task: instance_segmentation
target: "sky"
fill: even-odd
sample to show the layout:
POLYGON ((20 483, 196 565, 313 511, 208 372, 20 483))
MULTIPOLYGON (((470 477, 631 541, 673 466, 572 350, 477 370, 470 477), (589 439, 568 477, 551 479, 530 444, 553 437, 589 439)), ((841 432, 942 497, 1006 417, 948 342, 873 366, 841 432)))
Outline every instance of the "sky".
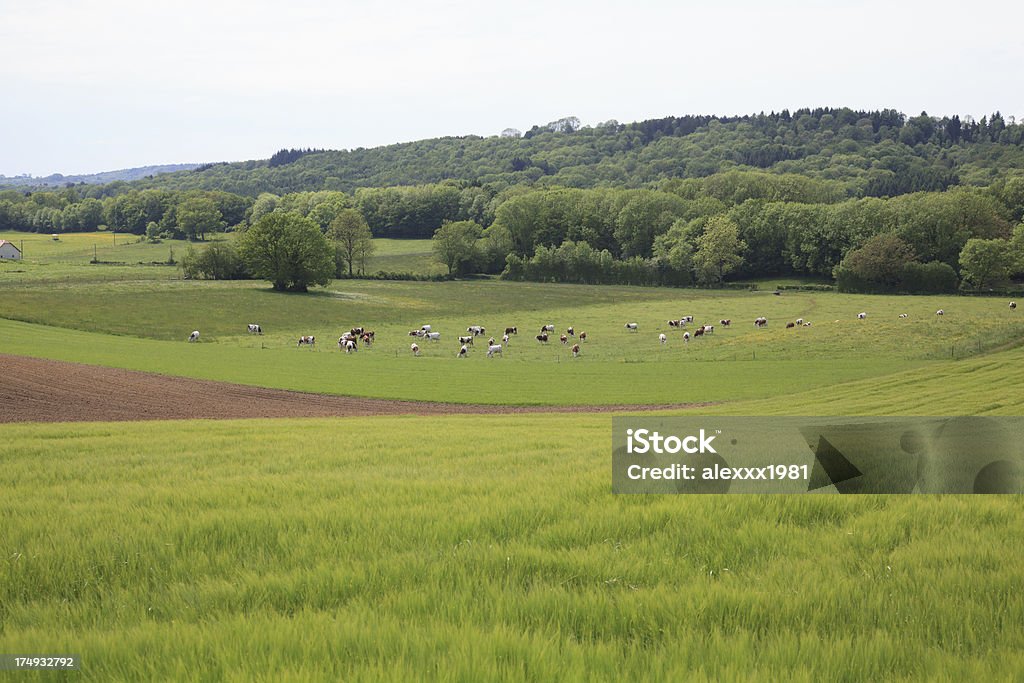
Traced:
POLYGON ((579 0, 500 2, 264 1, 0 0, 0 175, 88 173, 155 164, 261 159, 288 147, 351 149, 450 135, 494 135, 509 127, 525 130, 570 115, 587 124, 698 114, 730 115, 824 106, 982 116, 995 111, 1024 120, 1024 3, 998 0, 977 5, 961 2, 814 0, 689 2, 579 0))

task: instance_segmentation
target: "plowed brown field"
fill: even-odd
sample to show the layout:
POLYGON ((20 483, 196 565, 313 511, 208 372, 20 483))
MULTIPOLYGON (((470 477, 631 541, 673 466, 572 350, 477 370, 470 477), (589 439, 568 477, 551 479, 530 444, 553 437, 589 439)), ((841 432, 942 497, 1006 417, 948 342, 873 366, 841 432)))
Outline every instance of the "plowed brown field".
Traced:
POLYGON ((509 414, 513 413, 642 411, 692 407, 705 404, 568 406, 513 406, 437 403, 349 397, 308 393, 178 377, 20 356, 0 354, 0 423, 201 419, 220 419, 394 415, 471 414, 509 414))

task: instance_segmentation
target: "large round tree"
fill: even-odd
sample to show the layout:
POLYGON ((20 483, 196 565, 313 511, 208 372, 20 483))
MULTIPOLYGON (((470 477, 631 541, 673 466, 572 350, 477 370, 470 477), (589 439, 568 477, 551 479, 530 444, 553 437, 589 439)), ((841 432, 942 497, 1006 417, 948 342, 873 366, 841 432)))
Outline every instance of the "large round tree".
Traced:
POLYGON ((310 285, 327 285, 334 273, 334 265, 331 246, 315 222, 298 214, 289 212, 272 212, 261 217, 244 233, 238 237, 238 252, 244 264, 257 278, 269 280, 275 289, 281 291, 307 291, 310 285))

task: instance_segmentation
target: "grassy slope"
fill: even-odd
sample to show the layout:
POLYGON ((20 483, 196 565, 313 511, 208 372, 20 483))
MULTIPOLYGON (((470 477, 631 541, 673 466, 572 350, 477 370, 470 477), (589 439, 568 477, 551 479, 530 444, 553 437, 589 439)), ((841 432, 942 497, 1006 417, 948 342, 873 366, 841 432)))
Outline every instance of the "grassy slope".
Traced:
MULTIPOLYGON (((112 336, 0 320, 1 352, 270 387, 346 395, 449 402, 536 405, 637 403, 648 404, 716 401, 773 396, 792 387, 794 375, 801 377, 801 387, 826 386, 846 380, 894 372, 910 365, 902 360, 880 360, 870 364, 854 359, 845 360, 697 362, 667 356, 647 362, 625 362, 621 359, 577 360, 551 355, 544 361, 520 361, 513 350, 503 359, 485 359, 482 352, 467 360, 457 360, 451 352, 430 348, 433 357, 415 358, 406 351, 397 356, 380 349, 351 356, 341 353, 327 341, 322 350, 297 349, 292 346, 260 350, 257 340, 247 347, 225 344, 191 344, 112 336)), ((565 354, 566 349, 560 348, 543 350, 546 354, 565 354)))
POLYGON ((223 679, 242 680, 849 680, 1009 680, 1024 667, 1024 603, 1019 544, 1024 525, 1018 499, 1010 497, 614 496, 608 490, 607 416, 532 416, 6 426, 0 454, 0 518, 8 520, 0 539, 0 651, 68 651, 83 656, 85 680, 223 679))
POLYGON ((380 271, 395 273, 411 273, 425 275, 438 275, 447 272, 447 268, 433 259, 431 240, 398 239, 374 239, 375 251, 367 265, 366 272, 373 273, 380 271))
POLYGON ((764 398, 919 367, 923 361, 962 357, 1024 336, 1024 319, 1007 309, 1001 300, 947 297, 860 297, 823 293, 789 293, 781 297, 757 293, 480 282, 421 283, 348 281, 311 295, 276 295, 257 283, 147 282, 14 285, 1 288, 0 316, 53 326, 44 328, 3 320, 0 351, 265 386, 352 395, 460 402, 535 404, 584 403, 674 403, 764 398), (485 359, 481 349, 457 362, 455 336, 477 322, 497 335, 509 324, 522 329, 501 359, 485 359), (730 330, 719 327, 714 337, 685 344, 664 320, 687 313, 713 322, 726 315, 737 322, 730 330), (532 337, 542 323, 590 331, 581 358, 574 360, 562 344, 539 345, 532 337), (339 332, 359 323, 376 329, 379 342, 370 350, 346 357, 333 344, 339 332), (423 358, 410 357, 408 330, 429 322, 444 335, 441 343, 421 342, 423 358), (318 351, 294 348, 298 334, 316 334, 322 342, 318 351), (246 322, 260 322, 268 334, 257 338, 242 333, 246 322), (800 317, 813 320, 813 327, 786 330, 782 322, 800 317), (764 313, 773 321, 768 329, 756 330, 748 321, 764 313), (202 344, 186 345, 182 341, 194 328, 202 331, 202 344), (634 336, 623 329, 623 321, 639 321, 642 331, 634 336), (662 331, 670 335, 669 345, 661 346, 656 336, 662 331), (851 319, 860 310, 870 310, 868 321, 851 319), (948 311, 941 319, 933 314, 940 305, 948 311), (896 316, 906 310, 912 317, 903 321, 896 316))

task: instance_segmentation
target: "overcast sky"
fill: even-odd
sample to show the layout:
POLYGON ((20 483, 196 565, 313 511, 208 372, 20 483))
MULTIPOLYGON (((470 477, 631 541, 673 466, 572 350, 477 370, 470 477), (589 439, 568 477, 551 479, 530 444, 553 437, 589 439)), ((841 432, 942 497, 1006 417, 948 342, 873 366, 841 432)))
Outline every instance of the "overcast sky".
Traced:
POLYGON ((494 135, 509 126, 522 129, 574 114, 585 124, 700 113, 729 114, 823 106, 982 116, 996 110, 1024 119, 1024 2, 815 1, 617 2, 590 0, 499 2, 404 2, 278 0, 141 2, 137 0, 0 0, 0 174, 84 173, 154 164, 266 158, 282 147, 356 148, 448 135, 494 135))

